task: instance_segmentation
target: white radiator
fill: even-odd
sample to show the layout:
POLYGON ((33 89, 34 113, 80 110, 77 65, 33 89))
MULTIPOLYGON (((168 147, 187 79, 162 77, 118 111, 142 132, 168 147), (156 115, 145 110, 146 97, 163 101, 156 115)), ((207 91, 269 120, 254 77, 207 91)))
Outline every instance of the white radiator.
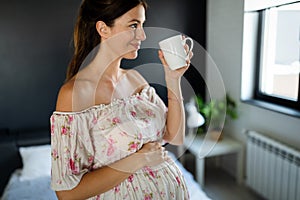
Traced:
POLYGON ((270 200, 300 200, 300 152, 270 138, 253 131, 247 131, 248 138, 247 141, 247 145, 246 184, 263 197, 270 200))

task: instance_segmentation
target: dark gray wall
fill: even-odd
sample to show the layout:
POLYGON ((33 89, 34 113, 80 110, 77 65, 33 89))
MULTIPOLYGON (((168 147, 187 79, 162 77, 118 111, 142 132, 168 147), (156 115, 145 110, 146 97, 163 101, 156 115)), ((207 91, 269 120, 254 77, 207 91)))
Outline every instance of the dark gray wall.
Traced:
POLYGON ((65 69, 69 61, 71 53, 70 48, 72 32, 74 22, 77 8, 80 1, 63 1, 59 0, 45 1, 33 1, 35 0, 23 1, 11 0, 9 1, 1 1, 0 12, 0 92, 0 128, 19 128, 39 126, 47 126, 49 121, 49 115, 54 108, 57 91, 65 76, 65 69))
POLYGON ((170 1, 166 0, 148 0, 149 8, 147 14, 147 19, 146 26, 162 27, 172 29, 186 34, 194 39, 199 43, 205 47, 206 45, 206 0, 174 0, 170 1))
MULTIPOLYGON (((75 19, 80 0, 65 0, 39 1, 35 0, 21 1, 14 0, 6 1, 2 0, 0 4, 0 92, 0 128, 18 129, 32 127, 47 127, 49 124, 49 118, 54 109, 58 90, 64 79, 66 68, 72 53, 71 40, 75 19)), ((197 0, 175 0, 171 1, 165 0, 148 0, 150 7, 147 14, 147 26, 164 27, 185 33, 197 40, 200 44, 205 45, 205 1, 200 1, 201 7, 195 7, 197 0)), ((157 55, 153 55, 153 59, 157 59, 157 55)))

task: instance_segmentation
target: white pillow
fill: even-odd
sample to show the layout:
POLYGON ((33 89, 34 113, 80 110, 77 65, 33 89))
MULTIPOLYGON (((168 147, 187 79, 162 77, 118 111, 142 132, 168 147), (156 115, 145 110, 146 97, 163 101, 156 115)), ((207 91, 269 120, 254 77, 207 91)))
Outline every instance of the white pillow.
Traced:
POLYGON ((47 145, 32 146, 26 147, 20 147, 19 150, 22 159, 23 165, 22 171, 21 172, 20 181, 22 181, 34 179, 40 177, 46 176, 50 176, 51 172, 51 146, 47 144, 47 145))

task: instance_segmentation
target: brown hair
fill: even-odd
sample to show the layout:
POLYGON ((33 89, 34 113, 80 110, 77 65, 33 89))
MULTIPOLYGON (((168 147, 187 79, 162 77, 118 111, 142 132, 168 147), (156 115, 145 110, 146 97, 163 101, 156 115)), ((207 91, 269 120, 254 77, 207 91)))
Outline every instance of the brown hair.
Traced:
POLYGON ((114 24, 115 19, 121 16, 133 8, 139 5, 143 5, 146 10, 147 4, 145 0, 83 0, 83 1, 80 7, 79 12, 75 26, 74 33, 74 53, 72 58, 68 66, 66 77, 66 81, 70 80, 79 70, 81 65, 86 57, 100 42, 100 36, 97 32, 96 27, 96 22, 101 20, 107 24, 105 25, 112 27, 114 24))

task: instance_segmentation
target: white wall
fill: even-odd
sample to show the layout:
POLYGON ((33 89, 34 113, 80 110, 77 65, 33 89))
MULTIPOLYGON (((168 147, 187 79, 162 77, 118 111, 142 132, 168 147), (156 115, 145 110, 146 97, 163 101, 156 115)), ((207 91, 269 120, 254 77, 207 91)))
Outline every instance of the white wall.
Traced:
MULTIPOLYGON (((207 50, 218 67, 221 73, 226 89, 230 94, 238 103, 239 116, 238 120, 232 121, 227 124, 223 132, 232 136, 244 143, 246 142, 246 137, 243 131, 245 129, 256 130, 291 146, 300 150, 300 119, 292 117, 246 104, 240 102, 241 71, 242 55, 243 23, 243 18, 244 0, 208 0, 208 15, 207 50)), ((208 67, 207 72, 208 77, 213 76, 213 75, 208 67)), ((233 164, 232 162, 228 162, 227 165, 233 164)))

